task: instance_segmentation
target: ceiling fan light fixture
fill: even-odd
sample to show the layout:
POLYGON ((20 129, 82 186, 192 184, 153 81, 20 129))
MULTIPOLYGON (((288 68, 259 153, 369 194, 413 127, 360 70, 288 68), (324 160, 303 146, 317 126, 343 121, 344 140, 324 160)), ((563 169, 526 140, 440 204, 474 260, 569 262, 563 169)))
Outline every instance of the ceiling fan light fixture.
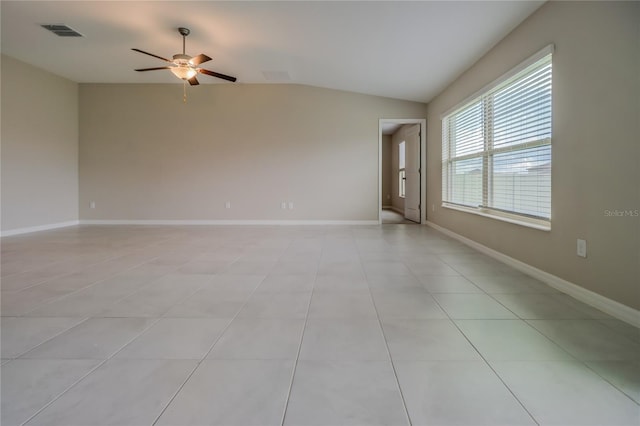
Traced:
POLYGON ((179 66, 174 66, 170 68, 172 73, 177 77, 183 80, 188 80, 192 78, 197 74, 197 70, 194 68, 188 66, 178 65, 179 66))
POLYGON ((237 78, 198 67, 201 64, 210 61, 212 58, 204 54, 200 54, 194 57, 186 54, 185 49, 186 37, 191 32, 186 28, 180 27, 178 30, 183 39, 183 46, 182 53, 174 54, 172 60, 133 47, 132 50, 161 60, 165 62, 166 66, 136 69, 135 71, 142 72, 158 70, 170 70, 177 77, 185 82, 185 94, 186 92, 186 82, 188 81, 190 85, 195 86, 200 84, 196 77, 198 73, 214 77, 233 82, 237 80, 237 78))

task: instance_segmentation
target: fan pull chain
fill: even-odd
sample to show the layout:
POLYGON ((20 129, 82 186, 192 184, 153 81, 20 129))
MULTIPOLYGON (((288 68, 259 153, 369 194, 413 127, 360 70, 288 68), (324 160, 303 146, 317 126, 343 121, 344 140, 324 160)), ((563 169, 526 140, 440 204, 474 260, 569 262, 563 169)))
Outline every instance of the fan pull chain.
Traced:
POLYGON ((187 100, 186 85, 186 81, 184 81, 183 84, 183 103, 186 104, 187 100))

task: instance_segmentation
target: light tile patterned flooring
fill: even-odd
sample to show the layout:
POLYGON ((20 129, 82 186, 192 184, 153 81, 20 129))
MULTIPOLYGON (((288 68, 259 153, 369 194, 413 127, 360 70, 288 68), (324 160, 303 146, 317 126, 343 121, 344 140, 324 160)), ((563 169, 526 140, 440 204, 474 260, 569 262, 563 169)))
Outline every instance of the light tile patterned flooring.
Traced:
POLYGON ((417 224, 417 223, 409 220, 399 213, 389 208, 383 208, 381 211, 381 220, 382 224, 417 224))
POLYGON ((640 331, 572 299, 423 225, 360 227, 76 227, 2 239, 2 425, 340 425, 640 425, 640 331))

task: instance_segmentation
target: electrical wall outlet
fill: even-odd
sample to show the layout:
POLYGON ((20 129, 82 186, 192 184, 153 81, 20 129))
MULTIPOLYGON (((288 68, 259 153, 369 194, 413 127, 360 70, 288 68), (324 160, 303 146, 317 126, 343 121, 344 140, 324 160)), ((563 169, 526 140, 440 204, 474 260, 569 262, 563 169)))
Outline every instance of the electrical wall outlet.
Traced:
POLYGON ((293 209, 294 207, 294 205, 292 201, 289 201, 288 205, 289 209, 293 209))
POLYGON ((287 207, 287 206, 286 202, 282 201, 284 202, 281 202, 281 209, 286 209, 287 207))
POLYGON ((231 202, 229 201, 228 200, 225 204, 225 208, 228 209, 232 208, 231 207, 231 202))
POLYGON ((95 209, 96 208, 96 204, 95 201, 91 201, 90 203, 90 207, 91 209, 95 209))
POLYGON ((586 258, 587 256, 587 244, 586 240, 581 239, 577 239, 577 254, 579 257, 586 258))

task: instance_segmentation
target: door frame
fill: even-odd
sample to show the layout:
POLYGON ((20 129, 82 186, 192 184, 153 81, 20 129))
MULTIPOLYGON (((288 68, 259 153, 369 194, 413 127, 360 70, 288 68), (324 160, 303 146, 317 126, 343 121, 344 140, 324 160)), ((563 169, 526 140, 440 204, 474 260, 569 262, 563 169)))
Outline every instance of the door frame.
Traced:
POLYGON ((420 224, 426 223, 426 161, 426 119, 391 119, 379 118, 378 139, 379 137, 378 150, 378 223, 382 224, 382 128, 384 123, 405 124, 420 124, 420 160, 419 158, 420 167, 420 224))

